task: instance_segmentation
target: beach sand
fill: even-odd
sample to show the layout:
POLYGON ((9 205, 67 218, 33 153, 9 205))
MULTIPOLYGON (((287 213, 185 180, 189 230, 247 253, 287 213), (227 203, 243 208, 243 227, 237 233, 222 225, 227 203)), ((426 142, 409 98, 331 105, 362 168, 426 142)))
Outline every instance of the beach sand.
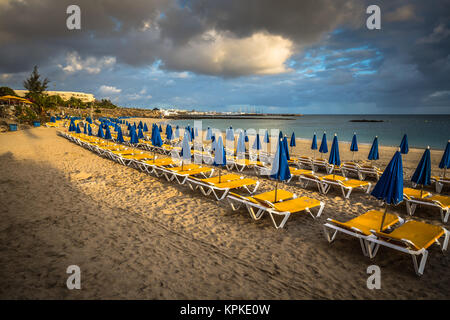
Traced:
MULTIPOLYGON (((383 247, 373 261, 362 255, 359 241, 341 234, 331 246, 324 238, 322 226, 328 217, 344 221, 379 206, 374 199, 358 191, 353 192, 350 200, 345 200, 336 188, 326 195, 319 194, 315 188, 302 189, 294 184, 279 184, 280 188, 324 201, 326 205, 321 217, 315 220, 304 214, 293 215, 283 229, 276 230, 267 216, 255 223, 245 211, 233 212, 226 202, 218 202, 197 192, 107 160, 57 135, 56 129, 40 128, 0 134, 0 247, 1 254, 0 299, 432 299, 446 299, 450 297, 449 255, 444 256, 436 245, 431 248, 424 276, 416 277, 410 256, 383 247), (381 268, 381 290, 369 290, 366 285, 367 267, 375 264, 381 268), (68 265, 78 265, 81 269, 81 290, 67 290, 68 265)), ((419 208, 414 218, 442 226, 438 211, 419 208)), ((424 150, 411 150, 407 157, 407 171, 410 176, 424 150)), ((381 148, 379 166, 384 167, 393 155, 395 148, 381 148)), ((299 141, 296 153, 309 154, 310 141, 299 141)), ((270 190, 276 183, 261 178, 260 191, 270 190)), ((347 145, 341 144, 341 159, 352 159, 347 145)), ((406 218, 405 204, 389 209, 406 218)), ((443 152, 432 151, 433 171, 443 152)), ((360 146, 359 159, 367 155, 370 146, 360 146)))

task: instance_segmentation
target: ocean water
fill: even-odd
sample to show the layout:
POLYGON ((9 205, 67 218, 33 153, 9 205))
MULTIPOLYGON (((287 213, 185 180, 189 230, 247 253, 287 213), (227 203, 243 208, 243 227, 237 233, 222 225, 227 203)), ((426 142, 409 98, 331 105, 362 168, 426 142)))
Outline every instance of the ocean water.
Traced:
MULTIPOLYGON (((409 147, 422 148, 429 146, 433 149, 438 150, 444 149, 450 137, 450 115, 304 115, 293 120, 253 119, 203 119, 195 121, 202 121, 202 129, 209 127, 224 130, 230 126, 234 129, 240 128, 245 129, 252 128, 257 130, 262 129, 278 129, 290 137, 294 130, 297 139, 312 139, 313 134, 316 133, 319 145, 324 131, 328 134, 326 139, 331 140, 336 132, 340 141, 351 141, 354 132, 356 132, 358 143, 365 144, 371 144, 375 136, 378 136, 380 146, 398 146, 404 134, 408 135, 409 147), (362 120, 360 119, 375 120, 383 120, 383 122, 350 122, 350 120, 362 120)), ((189 124, 194 125, 194 120, 170 120, 166 122, 183 127, 189 124)))

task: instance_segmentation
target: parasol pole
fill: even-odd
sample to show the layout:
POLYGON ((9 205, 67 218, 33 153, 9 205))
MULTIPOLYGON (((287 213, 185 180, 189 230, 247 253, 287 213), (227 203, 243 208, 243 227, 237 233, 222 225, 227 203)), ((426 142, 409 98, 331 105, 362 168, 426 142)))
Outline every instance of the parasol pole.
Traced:
POLYGON ((383 229, 383 226, 387 212, 388 205, 386 202, 385 207, 385 209, 383 215, 380 228, 380 233, 383 229))
POLYGON ((277 193, 278 179, 276 180, 275 191, 275 196, 274 203, 276 203, 277 199, 277 193))

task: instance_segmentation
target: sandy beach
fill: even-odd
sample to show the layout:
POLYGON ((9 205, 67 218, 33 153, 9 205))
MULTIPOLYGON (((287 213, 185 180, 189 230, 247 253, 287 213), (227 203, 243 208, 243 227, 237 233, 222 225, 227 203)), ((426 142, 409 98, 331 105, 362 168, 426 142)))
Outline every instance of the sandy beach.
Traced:
MULTIPOLYGON (((225 201, 218 202, 186 187, 171 183, 103 158, 57 135, 55 128, 40 128, 0 134, 0 236, 1 256, 0 299, 446 299, 450 298, 449 255, 443 255, 437 246, 432 247, 423 277, 416 276, 410 256, 383 247, 373 261, 362 255, 359 242, 353 238, 341 235, 331 246, 325 239, 321 225, 329 218, 345 221, 380 205, 371 197, 355 190, 349 201, 336 188, 326 195, 319 194, 316 188, 304 189, 294 183, 278 185, 283 189, 324 201, 326 205, 321 217, 315 220, 304 214, 293 215, 284 228, 276 231, 268 217, 254 222, 245 211, 233 212, 225 201), (366 285, 367 267, 374 264, 381 267, 381 290, 369 290, 366 285), (81 267, 81 290, 68 290, 66 269, 70 264, 81 267)), ((436 210, 420 208, 413 218, 437 225, 443 225, 436 210)), ((406 176, 410 177, 424 150, 411 149, 406 159, 406 176)), ((394 147, 381 147, 378 165, 383 169, 394 153, 394 147)), ((299 140, 294 154, 312 155, 309 141, 299 140)), ((440 174, 437 165, 443 152, 431 150, 432 173, 440 174)), ((261 178, 260 192, 274 189, 275 182, 261 178)), ((342 142, 340 149, 342 160, 351 160, 349 146, 342 142)), ((360 151, 354 158, 361 160, 367 156, 370 146, 360 145, 360 151)), ((401 204, 390 211, 406 217, 405 205, 401 204)), ((253 171, 246 171, 248 175, 254 178, 253 171)))

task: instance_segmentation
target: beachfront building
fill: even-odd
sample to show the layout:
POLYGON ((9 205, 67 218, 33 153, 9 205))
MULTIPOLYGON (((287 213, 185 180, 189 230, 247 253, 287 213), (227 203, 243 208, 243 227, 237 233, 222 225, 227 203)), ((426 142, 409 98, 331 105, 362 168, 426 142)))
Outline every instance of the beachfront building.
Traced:
MULTIPOLYGON (((79 92, 59 91, 46 91, 43 93, 52 96, 52 95, 56 95, 60 96, 63 100, 68 100, 73 97, 79 99, 84 102, 91 102, 95 101, 95 98, 93 94, 89 93, 79 92)), ((24 97, 28 92, 28 90, 14 90, 17 95, 21 97, 24 97)))

